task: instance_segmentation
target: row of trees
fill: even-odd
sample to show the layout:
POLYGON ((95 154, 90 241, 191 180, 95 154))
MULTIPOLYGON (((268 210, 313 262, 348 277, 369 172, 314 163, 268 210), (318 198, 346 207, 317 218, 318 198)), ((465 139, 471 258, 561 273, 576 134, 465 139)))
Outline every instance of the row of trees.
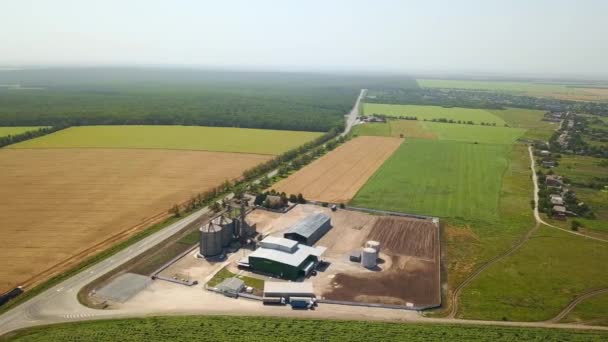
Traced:
POLYGON ((5 136, 0 136, 0 148, 9 145, 13 144, 38 137, 46 135, 60 130, 66 128, 65 126, 56 126, 52 127, 47 127, 25 132, 23 133, 5 136))
MULTIPOLYGON (((240 179, 232 181, 227 180, 219 186, 198 194, 186 202, 180 205, 176 204, 169 210, 170 214, 176 217, 182 216, 184 212, 190 212, 211 205, 213 210, 219 210, 218 200, 232 191, 237 198, 241 198, 246 191, 254 193, 267 188, 271 186, 273 179, 267 177, 268 173, 275 169, 281 170, 287 167, 289 170, 293 169, 297 166, 299 168, 309 163, 317 156, 329 150, 334 148, 340 143, 345 141, 344 137, 335 138, 338 134, 338 130, 334 129, 318 138, 295 149, 287 152, 267 162, 245 171, 240 179)), ((303 199, 300 195, 296 195, 296 200, 303 199)))

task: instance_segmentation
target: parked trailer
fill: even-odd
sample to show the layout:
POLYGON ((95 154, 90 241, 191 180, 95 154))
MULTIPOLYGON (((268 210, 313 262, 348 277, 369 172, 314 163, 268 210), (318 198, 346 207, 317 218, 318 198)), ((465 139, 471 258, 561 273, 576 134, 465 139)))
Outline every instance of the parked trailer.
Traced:
POLYGON ((264 305, 285 305, 286 303, 285 298, 283 297, 263 297, 263 299, 262 300, 264 305))

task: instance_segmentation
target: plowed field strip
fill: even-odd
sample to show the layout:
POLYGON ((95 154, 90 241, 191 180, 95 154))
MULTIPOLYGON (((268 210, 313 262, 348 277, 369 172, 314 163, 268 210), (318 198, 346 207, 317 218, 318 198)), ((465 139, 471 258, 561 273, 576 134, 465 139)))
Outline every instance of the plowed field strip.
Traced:
POLYGON ((395 138, 375 137, 368 136, 356 138, 341 146, 274 186, 276 190, 290 194, 302 193, 308 199, 338 203, 350 201, 367 180, 399 146, 402 140, 395 138))

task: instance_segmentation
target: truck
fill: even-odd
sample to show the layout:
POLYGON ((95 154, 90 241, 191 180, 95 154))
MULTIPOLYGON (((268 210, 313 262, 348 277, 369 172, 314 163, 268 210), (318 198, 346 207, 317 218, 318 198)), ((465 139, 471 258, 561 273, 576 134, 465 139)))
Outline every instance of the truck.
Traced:
POLYGON ((289 303, 291 305, 292 309, 310 309, 313 307, 314 303, 311 297, 291 297, 289 303))

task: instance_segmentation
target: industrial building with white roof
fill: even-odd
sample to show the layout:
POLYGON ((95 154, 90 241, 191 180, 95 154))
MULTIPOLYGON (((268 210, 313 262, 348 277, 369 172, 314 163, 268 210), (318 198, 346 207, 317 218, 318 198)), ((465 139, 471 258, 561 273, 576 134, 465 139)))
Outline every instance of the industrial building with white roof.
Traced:
POLYGON ((319 262, 326 249, 325 247, 313 247, 300 244, 295 241, 278 237, 267 237, 259 243, 259 248, 246 257, 239 261, 239 265, 247 267, 255 272, 272 275, 279 278, 290 279, 294 280, 307 275, 314 269, 319 262))

